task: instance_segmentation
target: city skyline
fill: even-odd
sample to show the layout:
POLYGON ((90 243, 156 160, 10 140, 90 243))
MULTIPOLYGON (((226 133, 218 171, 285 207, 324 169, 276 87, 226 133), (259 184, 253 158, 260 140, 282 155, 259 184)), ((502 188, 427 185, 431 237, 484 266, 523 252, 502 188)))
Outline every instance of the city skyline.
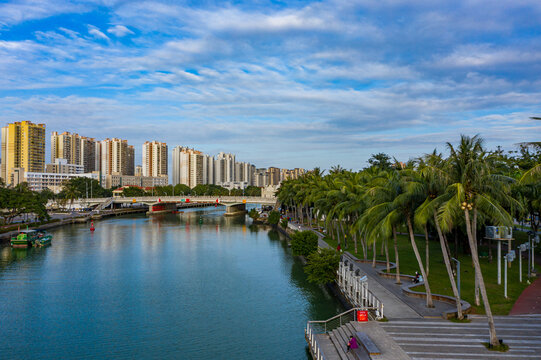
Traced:
POLYGON ((32 190, 40 191, 47 187, 57 193, 68 179, 79 176, 98 179, 106 188, 118 186, 158 186, 183 184, 193 188, 199 185, 211 184, 231 188, 244 188, 248 186, 264 187, 268 185, 275 186, 285 179, 297 178, 306 172, 303 168, 283 169, 274 167, 258 168, 253 164, 236 160, 236 154, 220 152, 216 156, 178 145, 172 148, 170 158, 167 144, 156 140, 145 142, 142 147, 141 158, 142 165, 135 165, 135 149, 126 139, 116 138, 99 139, 86 137, 76 133, 51 131, 50 140, 50 163, 45 163, 47 143, 46 138, 46 124, 35 124, 29 121, 9 123, 2 129, 0 178, 11 187, 26 180, 32 190))
POLYGON ((541 109, 539 86, 541 70, 540 27, 541 4, 537 1, 502 3, 439 1, 430 2, 296 1, 287 4, 271 2, 157 2, 29 1, 20 0, 0 4, 0 72, 0 120, 5 123, 28 120, 37 123, 48 123, 49 130, 75 132, 99 139, 104 132, 111 137, 131 139, 137 157, 144 141, 154 140, 196 148, 214 154, 225 150, 261 167, 294 167, 330 169, 335 164, 356 170, 364 167, 372 153, 384 152, 402 161, 435 148, 445 152, 445 142, 457 142, 461 133, 482 135, 491 149, 499 145, 510 151, 516 143, 536 140, 541 124, 528 119, 541 109))

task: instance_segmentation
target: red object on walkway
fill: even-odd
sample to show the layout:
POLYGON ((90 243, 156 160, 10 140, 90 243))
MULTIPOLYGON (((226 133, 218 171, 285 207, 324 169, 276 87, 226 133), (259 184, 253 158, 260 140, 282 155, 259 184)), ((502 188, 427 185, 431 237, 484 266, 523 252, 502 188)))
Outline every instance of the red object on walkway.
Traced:
POLYGON ((368 320, 368 311, 363 310, 359 310, 358 312, 357 310, 357 321, 360 322, 367 322, 368 320))
POLYGON ((91 219, 91 222, 90 231, 94 231, 95 229, 93 221, 91 219))
POLYGON ((537 314, 541 314, 541 278, 538 278, 524 290, 515 303, 512 309, 509 314, 510 315, 537 314))

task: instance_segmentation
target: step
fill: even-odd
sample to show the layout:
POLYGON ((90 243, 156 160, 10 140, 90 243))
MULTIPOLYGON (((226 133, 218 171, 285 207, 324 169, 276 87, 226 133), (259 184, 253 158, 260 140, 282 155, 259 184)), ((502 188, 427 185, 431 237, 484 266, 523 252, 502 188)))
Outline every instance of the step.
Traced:
POLYGON ((348 356, 347 358, 344 348, 343 350, 341 346, 342 342, 342 340, 341 338, 337 339, 337 335, 334 331, 334 330, 329 333, 329 335, 330 339, 339 355, 341 360, 348 360, 348 356))
POLYGON ((350 360, 356 360, 356 359, 355 355, 351 352, 347 352, 347 344, 349 341, 351 335, 346 325, 344 325, 337 329, 338 331, 341 335, 343 342, 342 341, 344 352, 345 350, 346 354, 350 360))

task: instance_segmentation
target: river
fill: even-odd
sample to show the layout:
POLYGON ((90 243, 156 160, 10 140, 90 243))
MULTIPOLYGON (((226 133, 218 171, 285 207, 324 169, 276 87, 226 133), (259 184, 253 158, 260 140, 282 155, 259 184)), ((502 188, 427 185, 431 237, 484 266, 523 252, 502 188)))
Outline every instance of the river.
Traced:
POLYGON ((293 257, 281 234, 269 228, 251 225, 245 217, 223 217, 223 208, 188 209, 182 213, 148 217, 141 215, 105 219, 96 223, 96 232, 90 233, 87 224, 75 224, 51 230, 54 236, 52 246, 45 248, 20 249, 0 248, 0 359, 309 359, 303 332, 307 320, 329 318, 342 311, 340 304, 324 288, 307 283, 300 260, 293 257))

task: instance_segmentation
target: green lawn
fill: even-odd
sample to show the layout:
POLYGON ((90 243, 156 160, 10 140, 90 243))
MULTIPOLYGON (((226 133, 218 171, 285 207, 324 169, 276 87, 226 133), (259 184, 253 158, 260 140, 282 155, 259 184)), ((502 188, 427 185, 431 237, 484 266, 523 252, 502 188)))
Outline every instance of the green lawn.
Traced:
MULTIPOLYGON (((483 274, 493 314, 507 315, 518 297, 527 286, 527 270, 525 261, 523 261, 523 282, 519 283, 519 267, 518 258, 512 263, 512 267, 508 269, 508 299, 504 299, 504 288, 503 284, 504 270, 502 265, 502 284, 497 286, 497 271, 496 248, 493 252, 494 259, 491 264, 486 257, 480 259, 483 274)), ((430 266, 428 279, 433 293, 453 296, 448 275, 444 264, 439 241, 431 240, 429 244, 430 252, 430 266)), ((461 296, 472 305, 472 313, 484 314, 484 306, 474 306, 474 271, 470 256, 460 254, 458 259, 461 263, 461 296)), ((419 270, 408 236, 398 235, 399 245, 400 273, 412 275, 419 270)), ((424 238, 418 237, 416 241, 423 261, 425 261, 425 243, 424 238)), ((359 258, 363 258, 362 250, 359 243, 359 253, 355 254, 352 240, 346 250, 354 254, 359 258)), ((518 243, 524 243, 527 238, 527 234, 517 232, 518 243)), ((394 248, 391 240, 389 246, 390 261, 394 261, 394 248)), ((377 260, 385 260, 385 256, 380 254, 381 245, 377 245, 377 260)), ((338 242, 328 238, 324 240, 335 249, 338 242)), ((486 247, 480 246, 479 252, 487 252, 486 247)), ((372 251, 368 250, 368 259, 372 259, 372 251)), ((420 291, 424 291, 424 285, 414 289, 420 291)), ((502 253, 506 252, 507 247, 505 244, 502 248, 502 253)), ((455 252, 451 244, 451 253, 455 252)))

